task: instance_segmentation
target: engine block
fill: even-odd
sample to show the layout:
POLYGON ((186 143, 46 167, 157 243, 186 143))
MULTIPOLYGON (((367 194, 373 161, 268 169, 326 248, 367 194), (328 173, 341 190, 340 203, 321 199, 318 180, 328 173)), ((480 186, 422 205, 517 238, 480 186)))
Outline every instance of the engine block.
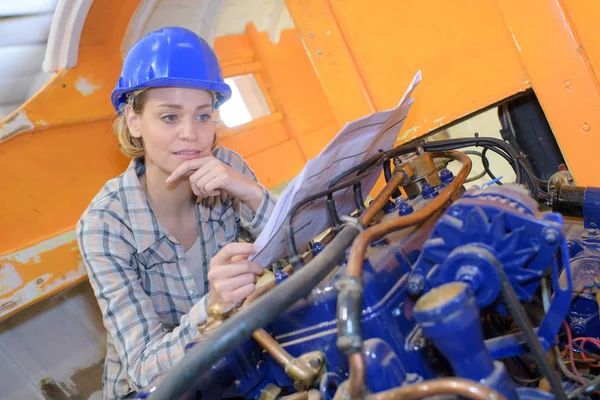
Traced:
MULTIPOLYGON (((565 329, 575 338, 600 339, 599 299, 600 281, 600 232, 580 219, 565 219, 561 214, 541 209, 522 185, 477 187, 454 194, 451 202, 420 223, 390 233, 370 243, 363 259, 360 303, 355 305, 360 313, 360 327, 352 327, 359 335, 366 394, 373 394, 442 377, 465 378, 493 389, 508 399, 554 399, 554 395, 542 387, 541 368, 532 357, 533 349, 516 323, 514 299, 518 301, 536 330, 533 334, 541 349, 546 352, 559 345, 572 349, 577 355, 594 354, 598 349, 590 339, 579 348, 569 341, 565 329)), ((305 296, 271 322, 260 335, 247 340, 200 375, 188 393, 188 398, 210 398, 283 399, 298 392, 324 399, 350 398, 344 386, 350 375, 349 352, 340 345, 340 296, 347 284, 348 250, 345 259, 305 296)), ((389 199, 373 223, 382 224, 423 210, 438 196, 447 191, 454 178, 447 169, 439 171, 437 187, 422 181, 417 194, 389 199)), ((557 374, 566 392, 581 384, 557 374)), ((294 271, 276 270, 277 283, 287 280, 294 271)), ((326 245, 312 243, 312 252, 316 257, 326 245)), ((138 396, 143 399, 152 392, 151 386, 138 396)), ((190 348, 203 341, 201 336, 190 348)))

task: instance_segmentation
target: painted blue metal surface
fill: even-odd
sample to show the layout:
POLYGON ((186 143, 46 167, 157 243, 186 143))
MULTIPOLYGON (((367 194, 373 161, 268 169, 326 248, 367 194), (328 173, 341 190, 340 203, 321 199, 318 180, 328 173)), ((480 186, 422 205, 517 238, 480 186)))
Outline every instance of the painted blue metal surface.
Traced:
POLYGON ((418 300, 415 306, 415 317, 423 330, 424 335, 433 340, 434 344, 444 355, 451 365, 453 372, 458 376, 486 384, 503 394, 509 400, 517 400, 516 385, 510 378, 503 364, 494 361, 484 344, 484 338, 480 320, 480 312, 477 306, 469 284, 461 282, 454 282, 445 284, 433 289, 418 300))
POLYGON ((597 229, 600 228, 600 188, 587 187, 585 191, 584 196, 583 215, 584 213, 584 226, 587 228, 597 229))

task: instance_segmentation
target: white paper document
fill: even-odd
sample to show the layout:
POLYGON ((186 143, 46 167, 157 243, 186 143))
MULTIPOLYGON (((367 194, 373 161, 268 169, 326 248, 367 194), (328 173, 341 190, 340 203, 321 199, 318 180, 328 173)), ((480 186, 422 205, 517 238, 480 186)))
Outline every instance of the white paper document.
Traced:
MULTIPOLYGON (((411 95, 422 78, 419 70, 395 109, 376 113, 346 124, 343 128, 316 158, 309 160, 300 174, 293 179, 283 192, 265 227, 255 242, 258 252, 251 259, 264 267, 288 255, 283 228, 287 214, 294 205, 303 199, 328 188, 332 180, 344 172, 366 160, 381 150, 386 151, 392 148, 413 102, 411 95)), ((293 220, 294 235, 297 246, 303 245, 330 227, 330 223, 326 206, 326 198, 322 198, 300 208, 293 220)), ((352 187, 334 193, 333 197, 339 215, 347 215, 356 209, 352 187)), ((361 182, 363 197, 367 196, 376 182, 382 167, 379 167, 361 182)))

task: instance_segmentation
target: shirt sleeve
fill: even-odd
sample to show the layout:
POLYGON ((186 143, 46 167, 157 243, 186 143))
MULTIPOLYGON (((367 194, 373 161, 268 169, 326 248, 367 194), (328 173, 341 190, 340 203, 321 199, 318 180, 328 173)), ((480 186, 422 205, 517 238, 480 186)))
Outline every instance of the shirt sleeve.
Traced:
POLYGON ((134 257, 133 235, 114 213, 105 211, 89 211, 80 220, 77 228, 78 242, 90 281, 102 313, 104 325, 114 342, 115 348, 126 371, 130 386, 137 390, 147 385, 159 373, 171 368, 184 354, 186 345, 200 334, 196 325, 206 316, 206 310, 204 305, 193 308, 191 312, 181 317, 180 325, 172 330, 166 328, 155 311, 152 300, 143 289, 134 257))

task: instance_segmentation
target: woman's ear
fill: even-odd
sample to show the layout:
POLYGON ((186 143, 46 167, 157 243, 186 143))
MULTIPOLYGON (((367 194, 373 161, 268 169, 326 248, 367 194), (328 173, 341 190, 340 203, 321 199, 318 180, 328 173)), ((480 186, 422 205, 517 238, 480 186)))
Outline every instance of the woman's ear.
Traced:
POLYGON ((125 106, 124 114, 127 125, 131 135, 136 138, 141 138, 141 129, 139 117, 134 111, 132 106, 129 104, 125 106))

